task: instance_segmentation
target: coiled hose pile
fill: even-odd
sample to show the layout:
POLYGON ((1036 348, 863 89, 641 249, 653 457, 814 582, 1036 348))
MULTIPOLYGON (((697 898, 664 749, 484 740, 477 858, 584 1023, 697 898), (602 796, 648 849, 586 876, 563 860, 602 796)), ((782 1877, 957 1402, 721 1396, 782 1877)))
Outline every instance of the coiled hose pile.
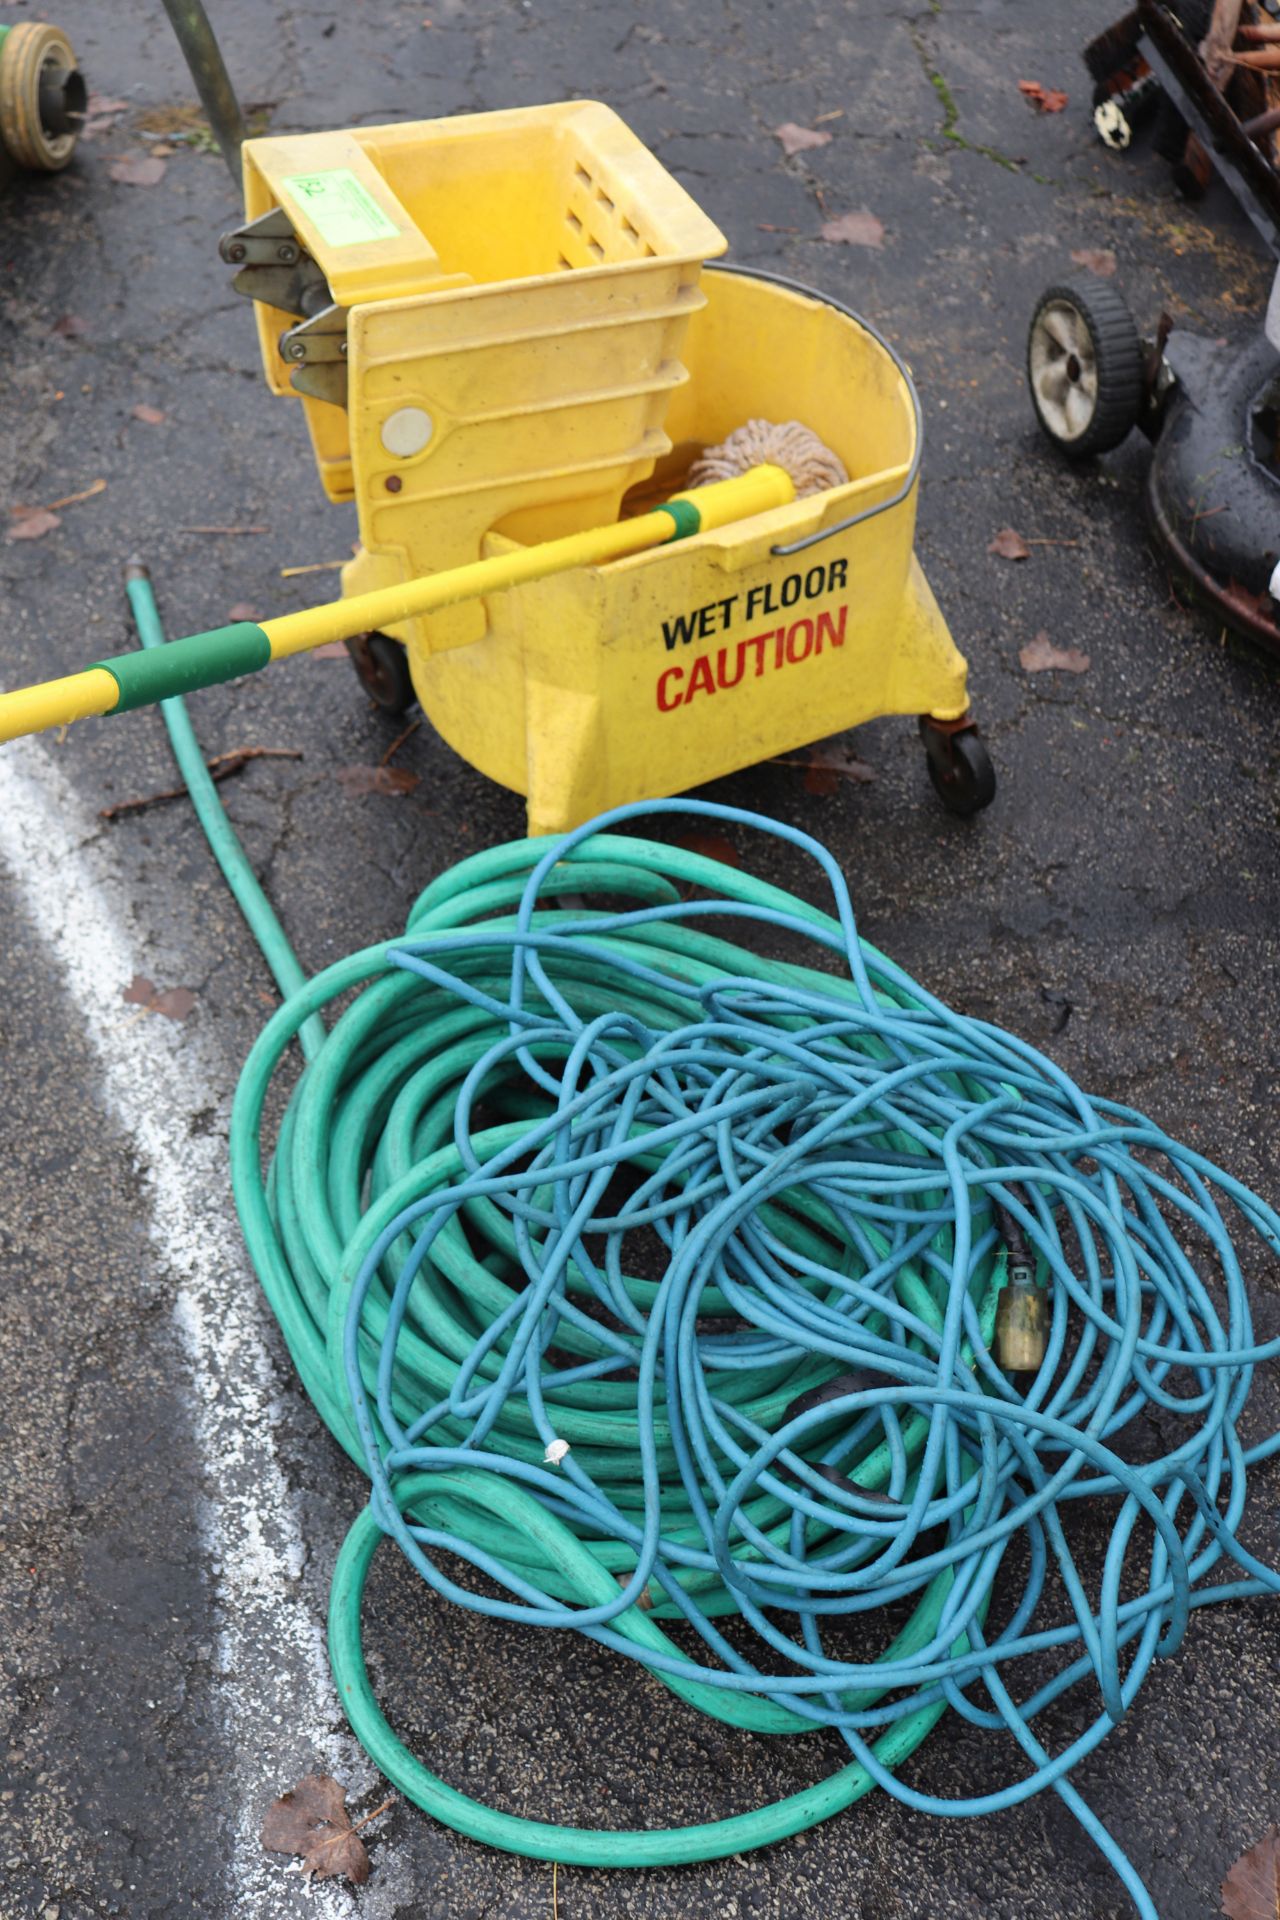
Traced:
MULTIPOLYGON (((748 1850, 814 1825, 877 1785, 919 1810, 962 1816, 1009 1807, 1052 1785, 1104 1851, 1147 1920, 1157 1914, 1138 1874, 1068 1779, 1133 1701, 1154 1659, 1177 1652, 1192 1607, 1280 1588, 1237 1538, 1249 1467, 1280 1449, 1280 1433, 1246 1447, 1238 1432, 1254 1367, 1280 1349, 1254 1343, 1242 1262, 1280 1253, 1280 1219, 1262 1200, 1137 1112, 1084 1094, 1053 1062, 1011 1034, 948 1009, 858 936, 846 885, 830 854, 799 830, 731 809, 682 800, 621 809, 559 841, 516 841, 461 862, 426 888, 400 937, 353 954, 303 984, 273 919, 265 931, 288 995, 247 1058, 233 1110, 231 1171, 250 1255, 309 1395, 373 1486, 335 1569, 329 1622, 333 1669, 346 1712, 371 1757, 413 1802, 477 1840, 538 1857, 609 1867, 672 1864, 748 1850), (782 1733, 837 1727, 852 1757, 831 1779, 761 1810, 672 1831, 596 1831, 516 1818, 451 1789, 402 1746, 376 1703, 361 1651, 361 1596, 374 1551, 389 1535, 436 1593, 518 1627, 572 1628, 644 1667, 684 1701, 739 1727, 782 1733), (908 1788, 894 1773, 948 1708, 1016 1743, 1009 1785, 960 1802, 908 1788), (673 813, 776 836, 793 850, 797 894, 631 829, 673 813), (1047 1289, 1047 1345, 1038 1372, 1008 1375, 990 1349, 1014 1253, 1047 1289), (1042 1710, 1072 1688, 1088 1706, 1083 1731, 1052 1755, 1035 1733, 1042 1710), (295 1036, 306 1053, 267 1162, 262 1116, 295 1036), (1100 1572, 1077 1562, 1072 1507, 1087 1500, 1111 1528, 1100 1572), (899 1624, 872 1660, 848 1653, 850 1627, 875 1628, 889 1606, 899 1624), (817 881, 830 911, 801 897, 817 881)), ((170 702, 181 762, 230 879, 243 883, 214 792, 170 702)), ((129 587, 144 636, 160 632, 145 581, 129 587)))

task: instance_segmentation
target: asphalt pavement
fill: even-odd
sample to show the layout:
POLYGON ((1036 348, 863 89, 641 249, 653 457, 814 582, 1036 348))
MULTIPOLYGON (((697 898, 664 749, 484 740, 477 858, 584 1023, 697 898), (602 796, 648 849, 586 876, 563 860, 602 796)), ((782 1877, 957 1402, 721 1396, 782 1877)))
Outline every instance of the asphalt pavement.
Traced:
MULTIPOLYGON (((1280 666, 1188 606, 1144 527, 1142 443, 1073 472, 1033 429, 1021 361, 1029 310, 1077 251, 1109 252, 1136 314, 1243 341, 1258 321, 1272 265, 1223 191, 1188 207, 1147 149, 1113 156, 1093 138, 1079 48, 1120 0, 874 1, 582 0, 218 0, 210 9, 254 128, 292 131, 592 96, 612 103, 729 235, 732 257, 819 285, 866 314, 909 359, 928 423, 917 549, 959 645, 1001 783, 996 805, 972 823, 939 811, 910 720, 881 720, 852 738, 875 779, 815 795, 794 768, 768 764, 704 790, 817 832, 848 874, 864 932, 952 1004, 1026 1034, 1092 1090, 1131 1102, 1278 1201, 1280 666), (1027 673, 1019 652, 1038 632, 1089 656, 1084 673, 1027 673), (866 209, 884 225, 880 247, 824 242, 823 221, 866 209), (832 135, 789 160, 772 130, 788 121, 832 135), (1036 543, 1023 563, 987 552, 1003 525, 1036 543), (1018 80, 1067 91, 1064 112, 1036 112, 1018 80)), ((365 1489, 301 1393, 242 1252, 224 1184, 228 1098, 274 991, 182 801, 102 819, 100 809, 174 784, 158 715, 78 727, 0 756, 0 1166, 0 1917, 267 1920, 308 1913, 385 1920, 548 1920, 552 1869, 468 1844, 401 1802, 370 1829, 374 1874, 363 1891, 305 1890, 255 1839, 269 1798, 312 1768, 338 1773, 365 1811, 379 1786, 348 1737, 323 1664, 327 1575, 365 1489), (181 1023, 123 998, 134 974, 195 996, 181 1023)), ((355 516, 323 501, 299 413, 266 395, 249 315, 216 255, 238 206, 218 156, 178 143, 155 185, 127 184, 111 168, 190 129, 193 92, 159 5, 49 0, 109 112, 63 176, 23 180, 0 204, 0 461, 6 506, 73 501, 43 538, 0 543, 0 679, 18 686, 128 646, 122 563, 143 554, 172 633, 308 604, 335 576, 280 572, 346 556, 355 516)), ((702 1720, 600 1649, 451 1612, 385 1553, 370 1591, 374 1670, 393 1721, 448 1780, 547 1818, 635 1824, 710 1818, 795 1790, 841 1762, 831 1737, 770 1742, 702 1720)), ((420 781, 410 794, 353 793, 336 772, 375 763, 394 738, 342 660, 319 658, 199 695, 190 705, 205 751, 284 747, 300 757, 255 759, 224 791, 234 824, 309 969, 398 928, 416 891, 459 856, 523 831, 523 804, 461 763, 425 725, 396 756, 420 781)), ((985 1821, 938 1821, 877 1797, 771 1852, 668 1873, 558 1872, 560 1920, 825 1920, 1112 1919, 1130 1908, 1073 1817, 1051 1796, 985 1821)), ((1211 1915, 1226 1867, 1280 1815, 1280 1609, 1257 1602, 1207 1610, 1075 1781, 1146 1875, 1164 1920, 1211 1915)), ((958 1796, 1008 1779, 1017 1760, 949 1717, 904 1772, 914 1784, 958 1796)), ((1280 1465, 1259 1469, 1248 1541, 1274 1553, 1280 1465)), ((1280 1332, 1276 1275, 1256 1275, 1258 1330, 1280 1332)), ((1256 1430, 1280 1420, 1280 1392, 1260 1378, 1256 1430)))

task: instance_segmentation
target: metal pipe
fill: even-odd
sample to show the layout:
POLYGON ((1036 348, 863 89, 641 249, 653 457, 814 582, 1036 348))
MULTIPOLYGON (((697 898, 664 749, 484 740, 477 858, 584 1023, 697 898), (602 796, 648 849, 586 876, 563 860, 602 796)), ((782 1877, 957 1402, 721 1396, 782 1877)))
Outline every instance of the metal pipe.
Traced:
POLYGON ((202 0, 164 0, 164 4, 209 122, 237 190, 241 187, 240 151, 246 132, 240 107, 202 0))

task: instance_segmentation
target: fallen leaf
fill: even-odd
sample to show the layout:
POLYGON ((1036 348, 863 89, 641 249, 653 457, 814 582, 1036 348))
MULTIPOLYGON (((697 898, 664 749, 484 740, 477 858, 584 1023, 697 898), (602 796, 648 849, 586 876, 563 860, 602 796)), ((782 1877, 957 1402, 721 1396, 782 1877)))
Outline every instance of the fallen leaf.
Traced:
POLYGON ((60 515, 47 509, 38 508, 25 512, 14 518, 6 533, 6 541, 31 540, 41 538, 61 525, 60 515))
POLYGON ((348 795, 356 796, 374 793, 401 796, 412 792, 419 784, 419 776, 406 770, 388 766, 351 765, 337 769, 335 777, 348 795))
POLYGON ((187 1018, 196 1005, 196 995, 189 989, 181 987, 167 990, 157 995, 152 1002, 149 1009, 175 1021, 181 1022, 187 1018))
MULTIPOLYGON (((1247 619, 1261 620, 1270 627, 1270 595, 1266 588, 1255 592, 1231 576, 1224 589, 1225 598, 1247 619)), ((1210 517, 1202 513, 1199 518, 1210 517)))
POLYGON ((91 140, 102 132, 110 131, 115 125, 118 115, 129 110, 130 102, 120 99, 114 99, 91 92, 87 100, 80 136, 81 140, 91 140))
POLYGON ((111 178, 119 183, 142 187, 151 187, 159 184, 165 176, 167 164, 164 159, 145 154, 127 154, 113 162, 108 170, 111 178))
POLYGON ((350 655, 346 644, 340 640, 321 645, 309 650, 309 658, 322 660, 339 659, 349 659, 350 655))
POLYGON ((78 315, 66 314, 54 322, 50 330, 52 334, 65 338, 77 338, 86 335, 89 330, 87 321, 78 315))
POLYGON ((260 617, 257 611, 251 603, 240 602, 235 604, 228 610, 227 619, 227 624, 246 623, 257 623, 260 617))
POLYGON ((1059 113, 1068 105, 1068 94, 1056 89, 1047 89, 1037 81, 1019 80, 1018 85, 1019 89, 1032 105, 1039 111, 1049 113, 1059 113))
POLYGON ((770 763, 804 770, 804 790, 813 795, 828 796, 836 792, 842 779, 849 779, 859 784, 870 784, 877 779, 876 771, 847 748, 833 742, 809 748, 804 759, 777 757, 770 763))
MULTIPOLYGON (((205 764, 215 782, 221 782, 239 773, 252 761, 265 758, 282 759, 299 759, 303 757, 301 750, 258 747, 251 746, 233 750, 207 759, 205 764)), ((97 817, 107 821, 172 800, 188 798, 188 790, 185 786, 161 790, 141 797, 124 799, 99 809, 97 817)))
POLYGON ((1083 267, 1098 277, 1109 278, 1115 274, 1117 262, 1115 252, 1109 249, 1093 249, 1083 248, 1072 251, 1070 257, 1074 263, 1083 267))
POLYGON ((694 832, 680 836, 674 843, 683 849, 734 868, 741 867, 741 858, 734 846, 722 834, 694 832))
POLYGON ((1004 527, 997 531, 987 548, 987 553, 1012 561, 1021 561, 1030 558, 1030 547, 1012 527, 1004 527))
POLYGON ((848 779, 858 784, 872 784, 877 778, 874 768, 854 754, 851 749, 834 745, 809 749, 809 763, 804 783, 808 792, 833 791, 832 786, 811 784, 831 781, 837 783, 841 779, 848 779))
POLYGON ((150 425, 158 425, 164 422, 167 417, 166 412, 147 403, 139 403, 132 408, 131 412, 133 418, 150 425))
POLYGON ((872 212, 865 210, 847 213, 823 224, 820 233, 821 240, 829 243, 858 245, 876 249, 882 249, 885 229, 882 223, 872 212))
POLYGON ((57 509, 81 503, 105 490, 107 483, 105 479, 98 479, 87 488, 44 505, 16 504, 9 508, 11 518, 15 524, 11 526, 6 537, 10 539, 32 539, 41 537, 61 524, 57 509))
POLYGON ((303 1877, 322 1879, 344 1877, 358 1886, 368 1880, 370 1869, 368 1854, 356 1831, 392 1805, 390 1799, 353 1825, 345 1807, 345 1789, 329 1775, 310 1775, 276 1800, 266 1812, 261 1831, 261 1843, 266 1850, 301 1856, 303 1877))
POLYGON ((187 1018, 196 1005, 196 995, 189 989, 180 987, 161 991, 145 976, 135 973, 128 987, 122 990, 122 997, 126 1004, 138 1005, 148 1012, 159 1013, 179 1023, 187 1018))
POLYGON ((1275 1920, 1280 1913, 1280 1826, 1273 1825, 1258 1843, 1240 1856, 1230 1869, 1221 1887, 1221 1910, 1228 1920, 1275 1920))
POLYGON ((773 136, 780 142, 787 157, 791 157, 800 152, 825 146, 831 142, 832 134, 821 132, 788 122, 773 129, 773 136))
MULTIPOLYGON (((98 478, 86 488, 47 504, 50 511, 81 503, 96 496, 106 490, 107 482, 105 478, 98 478)), ((26 512, 30 509, 22 508, 12 510, 26 512)))
POLYGON ((138 114, 136 124, 140 130, 165 137, 173 137, 204 126, 203 109, 196 100, 188 100, 183 102, 146 109, 138 114))
POLYGON ((157 142, 151 146, 150 152, 153 158, 163 158, 171 155, 178 150, 175 146, 167 142, 157 142))
POLYGON ((1087 671, 1090 665, 1090 656, 1074 648, 1059 649, 1051 642, 1047 633, 1042 630, 1036 634, 1033 640, 1021 648, 1019 657, 1022 667, 1029 672, 1060 670, 1078 674, 1087 671))
POLYGON ((422 723, 421 716, 411 722, 397 737, 382 755, 378 764, 384 768, 388 766, 400 749, 419 729, 422 723))

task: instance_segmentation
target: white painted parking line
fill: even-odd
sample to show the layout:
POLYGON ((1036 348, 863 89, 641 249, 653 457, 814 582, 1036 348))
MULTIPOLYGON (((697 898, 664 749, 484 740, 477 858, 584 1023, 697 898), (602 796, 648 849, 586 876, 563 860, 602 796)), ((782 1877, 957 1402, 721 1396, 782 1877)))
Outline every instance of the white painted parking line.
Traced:
MULTIPOLYGON (((282 1880, 283 1858, 262 1855, 257 1834, 263 1810, 302 1764, 335 1772, 355 1796, 373 1783, 368 1764, 350 1736, 333 1730, 341 1718, 328 1670, 322 1624, 311 1612, 299 1585, 305 1551, 298 1513, 273 1443, 281 1423, 265 1332, 265 1310, 248 1267, 229 1193, 224 1137, 230 1089, 227 1061, 198 1029, 156 1017, 133 1017, 121 997, 133 974, 153 969, 157 939, 139 926, 113 853, 47 748, 22 741, 0 751, 0 857, 64 981, 102 1068, 101 1104, 135 1149, 145 1184, 152 1246, 173 1287, 173 1321, 191 1379, 192 1430, 203 1462, 205 1485, 193 1493, 194 1542, 210 1571, 218 1601, 218 1698, 231 1770, 238 1841, 228 1865, 227 1910, 238 1920, 274 1920, 293 1903, 293 1882, 282 1880), (213 1105, 220 1119, 213 1132, 191 1132, 190 1120, 213 1105)), ((351 1893, 332 1884, 316 1888, 311 1910, 337 1920, 356 1911, 351 1893)))

